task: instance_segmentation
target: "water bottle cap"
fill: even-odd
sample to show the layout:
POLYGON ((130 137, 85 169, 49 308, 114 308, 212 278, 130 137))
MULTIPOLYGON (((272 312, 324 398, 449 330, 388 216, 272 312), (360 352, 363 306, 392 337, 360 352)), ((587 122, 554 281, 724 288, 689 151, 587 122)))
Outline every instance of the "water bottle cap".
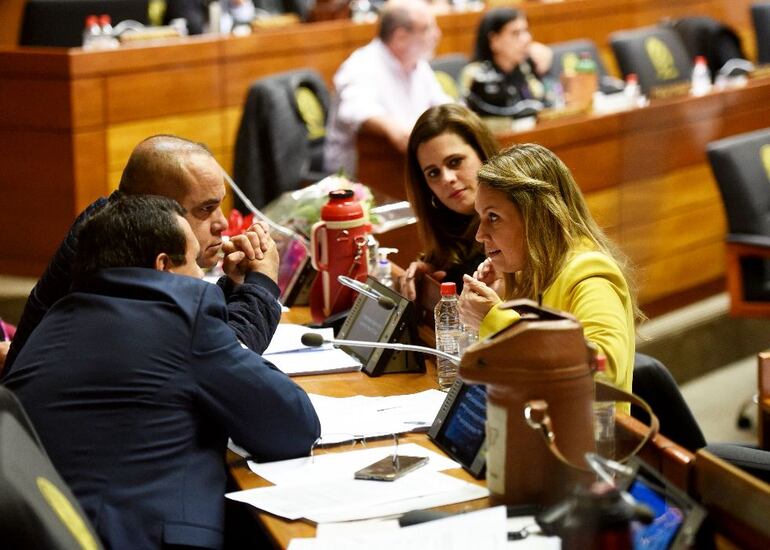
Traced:
POLYGON ((602 372, 606 371, 606 362, 607 360, 605 355, 601 354, 597 354, 596 358, 597 368, 597 372, 602 372))
POLYGON ((456 294, 456 284, 453 282, 445 282, 441 284, 441 296, 452 296, 456 294))
POLYGON ((88 15, 85 19, 85 26, 88 27, 98 24, 98 19, 96 15, 88 15))
POLYGON ((629 73, 626 77, 626 83, 630 84, 634 84, 638 83, 638 77, 636 73, 629 73))
POLYGON ((695 57, 695 64, 700 65, 706 65, 706 60, 704 56, 700 55, 695 57))

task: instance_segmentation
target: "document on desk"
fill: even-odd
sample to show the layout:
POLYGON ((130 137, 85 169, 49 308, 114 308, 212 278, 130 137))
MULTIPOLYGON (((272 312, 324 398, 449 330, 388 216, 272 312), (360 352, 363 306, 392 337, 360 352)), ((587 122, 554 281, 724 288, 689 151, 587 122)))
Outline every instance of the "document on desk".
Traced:
POLYGON ((268 347, 262 355, 287 375, 292 376, 357 371, 362 367, 360 361, 345 352, 330 345, 326 344, 319 348, 310 348, 302 344, 300 340, 302 335, 309 332, 321 334, 325 338, 333 338, 333 329, 310 329, 301 325, 291 324, 279 324, 277 329, 268 347))
POLYGON ((356 438, 369 438, 414 431, 427 431, 431 425, 444 401, 446 393, 432 389, 413 394, 375 397, 359 396, 337 398, 313 394, 309 395, 322 425, 321 445, 334 444, 356 438))
MULTIPOLYGON (((337 452, 293 459, 265 463, 247 462, 251 471, 275 485, 284 485, 310 483, 320 479, 352 479, 355 472, 393 453, 393 446, 389 445, 344 452, 337 452)), ((420 471, 441 471, 461 467, 458 463, 447 457, 415 443, 398 445, 398 455, 428 457, 428 462, 420 471)))
POLYGON ((442 519, 393 530, 376 530, 351 536, 308 539, 295 539, 290 542, 288 550, 356 550, 363 548, 370 550, 455 550, 466 550, 470 548, 478 548, 486 550, 504 550, 507 546, 507 535, 505 507, 498 507, 460 514, 442 519))
POLYGON ((452 502, 460 502, 482 498, 488 495, 488 489, 441 473, 418 470, 392 482, 369 481, 352 479, 317 480, 310 483, 279 485, 230 493, 225 496, 231 499, 246 503, 265 511, 291 520, 305 518, 316 523, 362 519, 381 517, 383 508, 393 513, 401 513, 414 509, 414 501, 423 497, 452 495, 452 502))

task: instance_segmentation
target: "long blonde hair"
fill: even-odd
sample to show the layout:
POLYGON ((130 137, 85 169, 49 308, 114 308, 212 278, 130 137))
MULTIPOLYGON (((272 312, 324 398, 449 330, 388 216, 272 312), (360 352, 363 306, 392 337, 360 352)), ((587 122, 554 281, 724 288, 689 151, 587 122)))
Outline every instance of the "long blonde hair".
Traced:
POLYGON ((643 318, 636 301, 636 294, 627 259, 608 238, 592 217, 583 196, 567 166, 551 150, 536 144, 518 144, 505 149, 482 165, 478 175, 479 184, 503 192, 511 202, 519 208, 525 231, 525 244, 528 256, 525 268, 517 273, 505 274, 505 298, 528 298, 536 300, 552 284, 563 267, 571 250, 577 248, 582 240, 589 240, 598 250, 615 259, 628 284, 636 318, 643 318))

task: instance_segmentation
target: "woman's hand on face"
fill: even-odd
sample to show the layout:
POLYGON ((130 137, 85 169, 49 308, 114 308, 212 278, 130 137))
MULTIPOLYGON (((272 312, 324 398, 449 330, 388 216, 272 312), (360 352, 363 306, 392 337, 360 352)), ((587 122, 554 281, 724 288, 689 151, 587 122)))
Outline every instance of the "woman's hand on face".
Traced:
POLYGON ((443 280, 446 275, 446 271, 434 271, 434 267, 430 264, 420 261, 416 261, 411 263, 404 273, 399 282, 399 287, 401 294, 411 301, 416 300, 416 282, 425 274, 429 274, 438 281, 443 280))
POLYGON ((485 283, 468 275, 463 275, 463 290, 459 298, 459 308, 462 321, 465 325, 477 330, 485 316, 495 305, 501 301, 497 293, 485 283))
POLYGON ((499 295, 503 293, 504 285, 504 280, 501 275, 497 273, 490 260, 488 258, 481 262, 473 274, 473 278, 485 284, 499 295))

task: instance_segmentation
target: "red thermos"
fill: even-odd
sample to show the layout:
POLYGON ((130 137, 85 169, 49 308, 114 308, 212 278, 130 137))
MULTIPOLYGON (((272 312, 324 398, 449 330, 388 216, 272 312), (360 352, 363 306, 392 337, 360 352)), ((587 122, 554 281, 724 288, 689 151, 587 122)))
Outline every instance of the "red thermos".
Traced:
POLYGON ((321 211, 321 220, 313 226, 311 236, 311 253, 312 265, 319 273, 314 282, 310 296, 310 309, 314 321, 319 322, 331 315, 351 307, 356 297, 355 292, 339 283, 337 277, 342 275, 361 281, 365 281, 368 273, 368 260, 367 237, 371 230, 371 226, 360 203, 354 199, 353 190, 337 190, 329 193, 329 200, 321 211))

